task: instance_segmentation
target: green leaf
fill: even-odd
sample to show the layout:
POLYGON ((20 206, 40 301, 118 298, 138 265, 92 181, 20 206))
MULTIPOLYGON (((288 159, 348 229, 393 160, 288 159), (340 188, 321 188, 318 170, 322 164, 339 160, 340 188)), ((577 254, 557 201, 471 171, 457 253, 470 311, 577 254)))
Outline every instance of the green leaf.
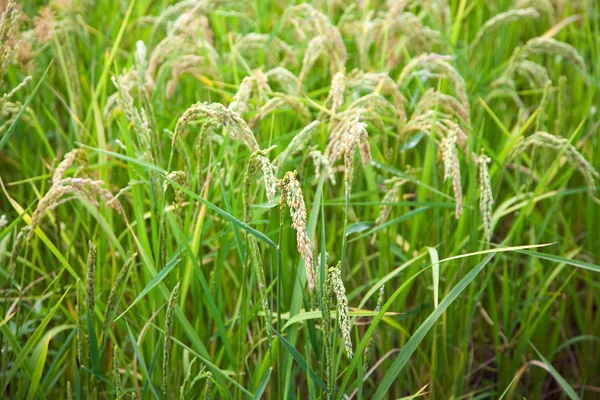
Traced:
POLYGON ((595 272, 600 272, 600 266, 587 262, 572 259, 554 255, 545 253, 536 252, 525 250, 517 250, 517 252, 542 259, 559 263, 562 263, 580 268, 589 270, 595 272))
POLYGON ((184 249, 175 254, 175 255, 163 269, 158 272, 152 280, 146 285, 142 291, 133 301, 126 310, 122 313, 116 318, 113 320, 116 321, 118 320, 123 316, 143 298, 155 287, 164 280, 167 275, 174 269, 181 260, 180 256, 185 253, 186 250, 184 249))
POLYGON ((42 336, 45 329, 56 313, 70 289, 70 286, 56 303, 50 311, 45 317, 30 337, 12 365, 12 368, 5 378, 5 383, 2 392, 6 392, 7 387, 25 362, 26 358, 42 336))
POLYGON ((267 387, 272 371, 272 368, 268 368, 267 372, 261 381, 254 396, 254 400, 260 400, 267 387))
POLYGON ((226 219, 245 230, 270 246, 277 249, 277 245, 263 233, 251 227, 227 212, 183 186, 168 177, 168 173, 163 169, 155 165, 142 160, 135 159, 131 157, 121 154, 81 144, 82 147, 112 156, 130 163, 153 171, 176 188, 187 195, 200 202, 226 219))
POLYGON ((538 356, 546 367, 548 372, 552 375, 559 385, 572 400, 579 400, 579 398, 574 390, 566 381, 560 374, 552 365, 538 350, 530 341, 531 348, 532 347, 538 356))
POLYGON ((28 399, 33 400, 35 397, 36 391, 38 390, 40 381, 43 371, 48 352, 48 348, 51 338, 49 335, 42 344, 40 352, 36 356, 36 360, 35 367, 33 372, 33 376, 29 384, 28 399))
POLYGON ((300 353, 296 350, 292 344, 288 341, 273 328, 272 327, 273 332, 277 335, 283 344, 286 351, 291 355, 301 368, 302 370, 307 371, 318 386, 327 391, 327 387, 325 383, 321 379, 312 369, 307 363, 300 353))
POLYGON ((347 227, 346 232, 346 236, 347 236, 353 233, 359 233, 371 228, 375 225, 373 221, 364 221, 362 222, 358 222, 351 225, 347 227))
POLYGON ((434 324, 444 312, 456 299, 462 292, 478 275, 494 256, 496 254, 489 254, 455 286, 441 302, 439 305, 421 325, 402 348, 396 359, 379 384, 376 392, 373 398, 375 400, 382 400, 391 386, 421 342, 434 324))
POLYGON ((369 236, 381 230, 411 218, 414 216, 424 212, 431 208, 428 206, 424 206, 408 212, 399 217, 389 221, 370 230, 348 241, 349 243, 355 241, 364 237, 369 236))
POLYGON ((431 247, 427 247, 428 252, 429 252, 432 264, 433 285, 434 301, 434 307, 436 308, 438 307, 439 291, 439 258, 438 253, 436 249, 431 247))
POLYGON ((126 325, 128 332, 129 339, 135 354, 143 373, 142 377, 145 377, 149 384, 152 392, 157 400, 161 399, 159 394, 156 389, 151 380, 151 377, 149 373, 145 362, 133 333, 128 323, 126 325))

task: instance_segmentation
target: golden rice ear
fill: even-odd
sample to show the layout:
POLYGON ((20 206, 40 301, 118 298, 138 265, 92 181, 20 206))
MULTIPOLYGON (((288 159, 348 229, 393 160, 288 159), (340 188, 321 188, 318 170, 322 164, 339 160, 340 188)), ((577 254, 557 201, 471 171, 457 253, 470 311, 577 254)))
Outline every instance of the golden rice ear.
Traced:
POLYGON ((289 95, 297 95, 298 84, 298 80, 297 76, 284 67, 277 67, 270 70, 265 73, 270 83, 277 83, 283 92, 289 95))
POLYGON ((470 46, 470 52, 479 45, 485 35, 498 28, 517 21, 534 19, 539 17, 538 11, 532 7, 524 8, 514 9, 498 14, 484 23, 484 24, 477 33, 473 41, 470 46))
POLYGON ((270 204, 275 202, 276 189, 279 183, 276 177, 278 168, 267 158, 266 153, 268 151, 260 150, 251 155, 247 165, 244 177, 243 195, 244 211, 244 221, 249 222, 251 195, 251 188, 252 182, 257 175, 262 172, 264 179, 265 190, 267 199, 270 204))
POLYGON ((522 57, 527 57, 534 54, 544 54, 560 56, 568 60, 577 67, 584 71, 587 70, 584 60, 574 47, 566 43, 557 40, 553 38, 543 37, 539 37, 530 40, 522 47, 520 53, 522 57))
MULTIPOLYGON (((199 120, 204 121, 203 128, 206 127, 223 127, 224 131, 230 134, 232 139, 240 141, 246 145, 252 153, 260 149, 255 137, 245 121, 235 112, 218 103, 214 103, 198 102, 186 110, 177 121, 176 127, 173 136, 172 143, 175 144, 183 132, 186 125, 190 122, 199 120)), ((208 129, 204 132, 209 132, 212 130, 208 129)))
POLYGON ((186 173, 183 171, 171 171, 167 176, 168 180, 164 180, 162 186, 164 192, 166 192, 170 184, 173 188, 175 195, 175 206, 178 210, 177 215, 179 222, 182 222, 182 212, 181 205, 185 202, 186 198, 186 194, 180 189, 171 183, 172 181, 181 186, 188 189, 188 181, 186 173))
POLYGON ((285 162, 290 160, 293 156, 301 151, 307 147, 307 144, 315 130, 320 126, 320 120, 315 120, 309 124, 294 136, 290 143, 288 145, 275 159, 273 163, 279 169, 285 162))
POLYGON ((572 145, 568 139, 547 133, 548 132, 539 131, 525 138, 521 137, 518 143, 513 150, 510 160, 514 158, 525 151, 530 147, 538 147, 551 149, 566 157, 568 163, 582 175, 589 188, 589 194, 595 197, 595 181, 600 176, 591 163, 578 151, 576 147, 572 145))
POLYGON ((466 83, 458 71, 450 64, 451 56, 446 56, 433 53, 421 55, 412 59, 402 70, 397 82, 400 87, 410 78, 426 71, 434 72, 447 79, 453 86, 455 95, 461 103, 466 111, 470 114, 470 105, 467 92, 466 83))
POLYGON ((443 142, 444 181, 451 178, 456 203, 455 214, 456 219, 459 219, 462 214, 463 209, 462 198, 462 191, 460 171, 460 163, 458 158, 457 141, 457 131, 452 129, 443 142))
POLYGON ((349 315, 348 301, 347 299, 345 287, 341 278, 340 263, 337 266, 329 269, 328 276, 331 287, 336 296, 337 302, 337 308, 339 325, 342 339, 344 343, 346 352, 349 359, 353 358, 353 353, 351 335, 351 321, 349 315))
POLYGON ((289 209, 292 219, 292 227, 297 231, 297 248, 305 262, 306 275, 309 288, 312 292, 314 288, 315 276, 314 268, 313 245, 311 240, 308 235, 306 222, 307 214, 304 199, 299 181, 297 179, 296 172, 287 171, 283 179, 279 182, 282 193, 281 204, 282 210, 285 202, 289 209))

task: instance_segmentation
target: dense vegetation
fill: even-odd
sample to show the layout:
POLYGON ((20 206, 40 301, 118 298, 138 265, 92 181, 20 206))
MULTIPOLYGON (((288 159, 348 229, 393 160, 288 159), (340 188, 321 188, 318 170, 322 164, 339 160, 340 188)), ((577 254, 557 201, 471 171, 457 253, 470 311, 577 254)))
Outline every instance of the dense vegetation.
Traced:
POLYGON ((426 0, 385 1, 315 0, 310 2, 243 0, 105 0, 32 0, 19 3, 1 1, 0 86, 0 388, 5 398, 244 398, 379 399, 386 398, 485 399, 595 398, 600 395, 600 202, 595 195, 600 159, 598 106, 600 102, 600 7, 597 1, 532 0, 464 1, 426 0))

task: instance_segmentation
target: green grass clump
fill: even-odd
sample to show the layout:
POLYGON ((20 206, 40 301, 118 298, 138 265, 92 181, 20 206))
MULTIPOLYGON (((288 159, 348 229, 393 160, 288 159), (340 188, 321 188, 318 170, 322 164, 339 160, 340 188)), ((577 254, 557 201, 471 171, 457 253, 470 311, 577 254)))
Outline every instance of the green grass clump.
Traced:
POLYGON ((600 390, 600 230, 599 174, 600 5, 593 1, 504 0, 420 1, 107 0, 95 6, 90 0, 0 0, 0 398, 311 399, 458 398, 480 399, 595 398, 600 390))

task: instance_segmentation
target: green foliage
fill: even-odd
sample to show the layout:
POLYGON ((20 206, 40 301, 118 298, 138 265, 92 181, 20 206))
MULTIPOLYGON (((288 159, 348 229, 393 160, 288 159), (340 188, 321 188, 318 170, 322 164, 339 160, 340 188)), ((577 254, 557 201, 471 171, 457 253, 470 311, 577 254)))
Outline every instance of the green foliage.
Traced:
POLYGON ((0 2, 0 250, 0 385, 2 398, 207 398, 365 399, 402 398, 593 398, 600 384, 600 286, 600 203, 596 192, 599 173, 600 6, 595 1, 313 1, 309 3, 254 0, 108 0, 95 7, 89 0, 11 1, 0 2))

